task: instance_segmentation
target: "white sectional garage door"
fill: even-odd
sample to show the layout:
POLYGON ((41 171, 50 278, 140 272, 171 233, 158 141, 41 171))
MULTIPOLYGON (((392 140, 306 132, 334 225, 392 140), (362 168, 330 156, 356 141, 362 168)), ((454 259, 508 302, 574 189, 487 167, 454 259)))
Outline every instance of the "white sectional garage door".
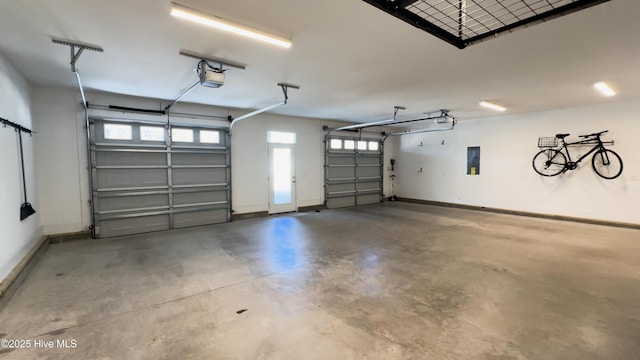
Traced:
POLYGON ((352 137, 329 136, 326 142, 325 171, 325 199, 327 208, 335 208, 377 203, 382 200, 382 191, 383 151, 380 139, 367 139, 352 137))
POLYGON ((230 187, 230 161, 229 138, 227 129, 176 125, 169 130, 165 124, 99 119, 90 119, 90 145, 94 230, 97 237, 109 237, 231 221, 230 187))

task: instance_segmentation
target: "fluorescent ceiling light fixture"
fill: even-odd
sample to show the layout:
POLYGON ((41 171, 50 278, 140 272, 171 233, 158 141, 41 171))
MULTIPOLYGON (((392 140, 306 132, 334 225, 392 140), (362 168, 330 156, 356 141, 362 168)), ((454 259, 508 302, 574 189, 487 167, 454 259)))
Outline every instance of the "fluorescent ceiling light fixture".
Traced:
POLYGON ((480 101, 479 105, 488 109, 490 109, 496 111, 502 112, 506 111, 506 107, 503 106, 489 101, 480 101))
POLYGON ((292 44, 290 40, 286 38, 274 35, 225 19, 216 16, 205 14, 173 2, 170 14, 175 17, 191 21, 200 24, 258 40, 286 48, 289 48, 292 44))
POLYGON ((598 82, 594 84, 594 87, 598 90, 605 96, 609 97, 617 95, 616 94, 616 92, 609 87, 605 82, 598 82))

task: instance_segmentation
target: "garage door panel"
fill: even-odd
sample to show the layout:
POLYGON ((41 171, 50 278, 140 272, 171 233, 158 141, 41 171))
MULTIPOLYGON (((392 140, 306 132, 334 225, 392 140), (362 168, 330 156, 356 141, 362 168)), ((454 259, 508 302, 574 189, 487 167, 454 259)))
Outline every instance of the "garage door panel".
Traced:
POLYGON ((380 201, 380 195, 378 194, 371 194, 367 195, 358 195, 357 198, 357 202, 359 205, 372 204, 379 203, 380 201))
POLYGON ((354 206, 356 205, 354 197, 343 197, 341 198, 329 198, 327 201, 327 207, 332 208, 349 207, 354 206))
POLYGON ((137 187, 160 186, 166 186, 167 184, 168 175, 166 169, 110 169, 106 170, 98 170, 98 188, 126 188, 137 187))
POLYGON ((380 182, 378 181, 371 182, 367 181, 361 181, 356 184, 355 188, 359 191, 380 190, 380 182))
POLYGON ((355 160, 354 156, 334 156, 336 157, 332 157, 332 160, 330 165, 353 165, 355 164, 355 160))
POLYGON ((330 184, 329 187, 329 193, 331 194, 332 192, 349 191, 356 190, 355 185, 355 184, 351 182, 349 183, 342 183, 330 184))
POLYGON ((169 198, 168 194, 156 194, 158 195, 124 196, 111 197, 107 196, 105 197, 101 196, 98 203, 99 211, 103 212, 106 211, 125 210, 138 209, 148 207, 157 207, 166 206, 168 209, 169 203, 169 198))
POLYGON ((155 215, 151 216, 146 216, 126 218, 105 220, 100 220, 99 232, 100 237, 109 237, 156 231, 165 230, 169 229, 169 215, 155 215))
POLYGON ((172 164, 175 165, 226 165, 226 154, 214 153, 172 153, 172 164))
POLYGON ((226 191, 210 191, 202 192, 184 193, 180 193, 174 194, 173 200, 175 205, 197 204, 206 203, 227 201, 227 196, 226 191))
POLYGON ((196 226, 211 224, 227 222, 227 208, 220 209, 199 211, 180 213, 175 214, 174 223, 174 227, 177 228, 196 226))
POLYGON ((96 153, 96 165, 101 166, 133 165, 151 165, 166 166, 167 162, 167 157, 166 153, 152 153, 136 152, 114 151, 100 151, 96 153))
POLYGON ((173 169, 173 186, 187 185, 221 183, 226 183, 227 179, 227 172, 226 168, 189 168, 185 169, 173 169))
POLYGON ((355 174, 355 168, 353 167, 330 167, 329 169, 328 167, 327 175, 329 179, 342 178, 353 178, 355 174))
POLYGON ((380 176, 380 168, 378 167, 359 167, 356 172, 358 178, 359 177, 367 177, 380 176))
POLYGON ((375 157, 367 156, 363 156, 358 158, 358 164, 361 165, 376 165, 376 166, 380 164, 380 158, 376 156, 375 157))

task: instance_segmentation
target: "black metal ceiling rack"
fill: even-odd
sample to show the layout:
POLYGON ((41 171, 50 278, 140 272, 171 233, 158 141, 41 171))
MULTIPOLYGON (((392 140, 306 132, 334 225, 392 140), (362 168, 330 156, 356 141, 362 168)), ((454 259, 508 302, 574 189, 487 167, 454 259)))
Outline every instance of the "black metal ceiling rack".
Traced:
POLYGON ((451 0, 363 0, 385 12, 443 40, 461 49, 473 44, 495 37, 500 34, 562 16, 606 2, 611 0, 451 0))

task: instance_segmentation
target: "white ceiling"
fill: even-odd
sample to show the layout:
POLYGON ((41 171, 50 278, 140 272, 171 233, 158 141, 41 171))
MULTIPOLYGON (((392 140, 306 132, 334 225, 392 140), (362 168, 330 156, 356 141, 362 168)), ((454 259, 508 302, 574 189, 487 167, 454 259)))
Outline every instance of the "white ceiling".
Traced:
POLYGON ((496 115, 479 107, 478 100, 489 99, 508 105, 508 113, 528 112, 608 101, 593 90, 592 83, 602 80, 609 82, 620 94, 615 99, 640 98, 640 0, 615 0, 460 50, 379 10, 360 0, 181 0, 181 4, 293 39, 293 47, 285 49, 224 33, 170 17, 170 0, 111 0, 107 1, 53 0, 4 1, 0 13, 0 52, 35 86, 76 86, 69 64, 69 48, 51 43, 51 36, 102 46, 105 53, 83 52, 77 65, 86 89, 171 100, 196 81, 195 67, 197 60, 177 55, 180 48, 246 64, 246 70, 228 69, 225 85, 218 89, 198 87, 182 101, 246 109, 260 108, 282 100, 282 92, 276 82, 300 84, 301 90, 289 90, 289 104, 272 111, 281 114, 363 122, 391 118, 394 105, 407 106, 398 118, 413 118, 437 109, 448 109, 461 120, 496 115))

